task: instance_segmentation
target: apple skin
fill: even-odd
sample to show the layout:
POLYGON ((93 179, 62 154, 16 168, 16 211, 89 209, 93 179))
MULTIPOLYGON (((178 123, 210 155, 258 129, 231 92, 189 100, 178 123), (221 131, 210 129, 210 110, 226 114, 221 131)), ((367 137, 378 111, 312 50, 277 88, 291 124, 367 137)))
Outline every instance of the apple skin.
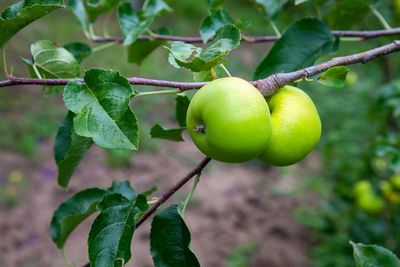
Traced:
POLYGON ((310 97, 304 91, 292 86, 285 86, 277 91, 267 102, 271 111, 271 115, 273 128, 272 134, 269 142, 264 151, 259 157, 259 159, 271 165, 278 166, 285 166, 293 164, 303 159, 317 144, 321 135, 321 122, 316 108, 310 97))
POLYGON ((271 134, 272 128, 271 118, 268 106, 262 94, 252 85, 248 82, 242 79, 234 77, 216 79, 204 86, 196 92, 189 105, 187 115, 187 127, 191 137, 196 146, 207 156, 219 161, 235 163, 247 161, 255 158, 261 154, 268 143, 271 134))

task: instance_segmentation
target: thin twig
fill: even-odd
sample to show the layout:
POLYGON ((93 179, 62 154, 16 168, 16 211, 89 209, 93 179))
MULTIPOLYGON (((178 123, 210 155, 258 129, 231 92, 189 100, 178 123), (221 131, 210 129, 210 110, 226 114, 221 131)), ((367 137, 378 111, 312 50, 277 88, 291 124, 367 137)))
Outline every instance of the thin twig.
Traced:
MULTIPOLYGON (((394 28, 390 29, 379 30, 361 31, 332 31, 332 34, 336 36, 353 37, 361 37, 364 39, 373 38, 383 36, 387 36, 400 35, 400 28, 394 28)), ((147 40, 154 39, 172 41, 182 41, 188 43, 199 43, 203 42, 202 37, 187 37, 168 35, 160 35, 158 34, 153 36, 147 35, 143 35, 139 36, 137 40, 147 40)), ((251 43, 268 42, 273 42, 279 39, 279 36, 255 36, 253 37, 247 37, 242 39, 242 41, 251 43)), ((93 42, 115 42, 122 43, 124 38, 120 37, 99 37, 97 36, 93 38, 93 42)))
MULTIPOLYGON (((332 67, 339 66, 344 66, 359 63, 365 63, 371 60, 400 50, 400 41, 396 40, 389 44, 360 53, 341 57, 334 58, 326 62, 313 66, 298 70, 293 72, 273 74, 264 79, 249 82, 252 84, 266 97, 270 96, 276 92, 280 88, 288 84, 311 77, 315 75, 323 72, 332 67)), ((208 83, 206 82, 179 82, 132 77, 127 80, 132 84, 178 88, 182 91, 197 89, 208 83)), ((48 85, 66 85, 71 79, 42 79, 22 78, 9 75, 10 80, 0 81, 0 87, 29 84, 48 85)), ((79 82, 83 82, 83 79, 73 79, 79 82)))

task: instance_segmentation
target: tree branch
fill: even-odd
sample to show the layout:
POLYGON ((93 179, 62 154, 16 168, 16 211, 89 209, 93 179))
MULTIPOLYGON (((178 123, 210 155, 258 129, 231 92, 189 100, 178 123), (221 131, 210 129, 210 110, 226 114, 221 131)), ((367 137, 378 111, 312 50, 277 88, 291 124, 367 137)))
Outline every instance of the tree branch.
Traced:
POLYGON ((299 70, 293 72, 285 73, 279 73, 271 75, 267 78, 256 81, 254 84, 260 91, 263 95, 267 97, 273 95, 277 90, 285 85, 310 77, 323 72, 333 67, 338 66, 344 66, 358 63, 362 63, 364 64, 374 59, 400 50, 400 41, 396 40, 389 44, 357 54, 346 56, 334 58, 326 62, 299 70))
MULTIPOLYGON (((378 37, 383 36, 387 36, 400 35, 400 28, 395 28, 388 30, 382 30, 360 31, 331 31, 332 34, 336 36, 351 37, 359 37, 365 39, 378 37)), ((199 43, 203 42, 202 37, 186 37, 167 35, 161 35, 155 34, 154 36, 146 35, 142 35, 138 37, 138 40, 149 40, 154 39, 172 41, 182 41, 188 43, 199 43)), ((252 43, 269 42, 273 42, 279 39, 279 36, 255 36, 253 37, 247 37, 242 39, 242 41, 252 43)), ((113 42, 122 43, 124 38, 120 37, 96 37, 92 38, 94 42, 113 42)))
MULTIPOLYGON (((334 58, 326 62, 313 66, 298 70, 293 72, 273 74, 266 78, 256 81, 249 82, 254 85, 264 96, 268 97, 275 93, 277 90, 285 85, 310 77, 323 72, 332 67, 339 66, 344 66, 359 63, 366 63, 371 60, 400 50, 400 41, 396 40, 389 44, 379 47, 360 53, 352 55, 334 58)), ((131 84, 156 86, 178 88, 182 91, 197 89, 205 85, 208 82, 179 82, 132 77, 127 79, 131 84)), ((66 85, 70 80, 75 80, 79 82, 83 82, 83 79, 42 79, 22 78, 9 75, 10 80, 0 81, 0 87, 16 85, 25 85, 29 84, 46 85, 66 85)))
MULTIPOLYGON (((164 203, 177 191, 190 180, 196 175, 201 173, 202 171, 211 160, 211 158, 205 157, 195 168, 180 180, 172 187, 163 194, 148 211, 143 214, 138 220, 135 225, 135 229, 136 229, 145 221, 164 203)), ((86 263, 83 267, 90 267, 90 263, 86 263)))

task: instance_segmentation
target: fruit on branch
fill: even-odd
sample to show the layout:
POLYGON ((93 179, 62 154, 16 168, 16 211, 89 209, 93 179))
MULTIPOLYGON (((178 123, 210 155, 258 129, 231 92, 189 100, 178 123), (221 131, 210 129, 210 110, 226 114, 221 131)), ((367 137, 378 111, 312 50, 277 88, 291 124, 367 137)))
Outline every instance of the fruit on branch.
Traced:
POLYGON ((292 86, 285 86, 279 90, 267 101, 271 112, 273 129, 269 143, 265 146, 265 150, 258 158, 269 164, 277 166, 286 166, 297 162, 304 158, 317 144, 321 135, 321 122, 316 108, 310 97, 304 91, 292 86))
POLYGON ((378 214, 382 211, 384 207, 384 203, 382 199, 377 195, 376 194, 373 189, 371 183, 365 180, 361 180, 356 183, 353 188, 354 193, 357 207, 361 210, 369 214, 374 215, 378 214))
POLYGON ((248 82, 242 79, 233 77, 216 79, 209 83, 196 92, 189 105, 187 115, 187 126, 191 137, 196 146, 206 155, 216 160, 227 162, 237 163, 251 160, 261 154, 268 143, 272 129, 271 118, 268 106, 264 98, 258 90, 248 82))

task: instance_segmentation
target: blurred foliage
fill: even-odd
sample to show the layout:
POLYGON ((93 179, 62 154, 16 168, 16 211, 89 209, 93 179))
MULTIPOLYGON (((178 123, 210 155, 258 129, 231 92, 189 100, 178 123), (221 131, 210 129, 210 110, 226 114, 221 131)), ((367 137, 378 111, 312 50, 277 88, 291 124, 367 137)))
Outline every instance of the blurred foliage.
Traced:
POLYGON ((234 249, 229 256, 227 262, 227 266, 230 267, 244 267, 251 266, 255 259, 257 255, 257 248, 255 243, 253 242, 248 242, 241 244, 234 249))
POLYGON ((22 195, 23 190, 27 188, 29 184, 24 174, 19 170, 14 170, 9 173, 8 177, 6 177, 0 181, 0 206, 7 206, 11 207, 19 205, 22 195))

